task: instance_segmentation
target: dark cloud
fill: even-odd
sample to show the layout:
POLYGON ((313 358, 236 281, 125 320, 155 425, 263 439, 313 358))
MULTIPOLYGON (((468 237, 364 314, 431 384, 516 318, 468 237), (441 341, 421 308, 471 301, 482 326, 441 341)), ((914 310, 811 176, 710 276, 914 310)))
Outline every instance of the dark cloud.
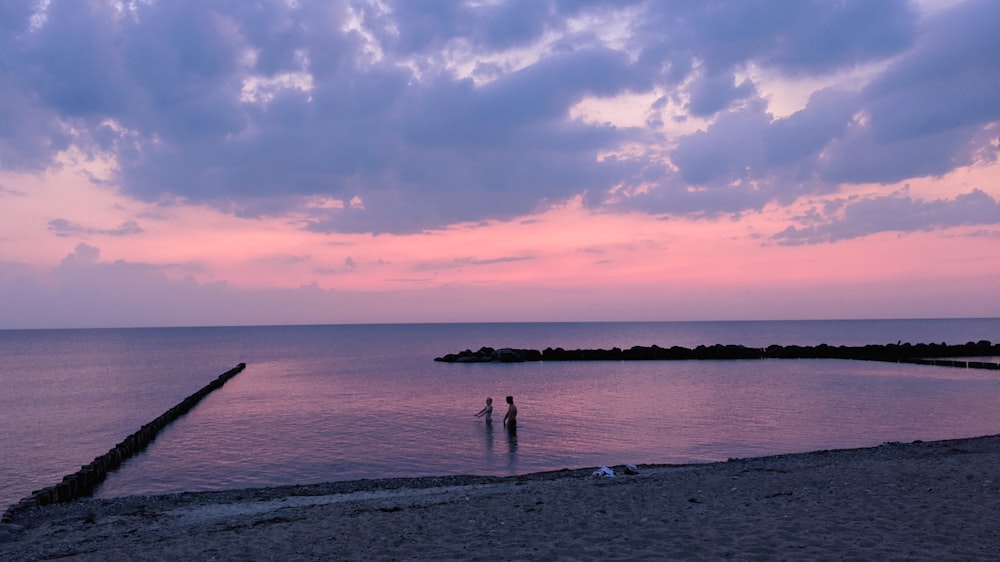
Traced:
POLYGON ((844 136, 831 143, 827 161, 822 166, 822 176, 829 182, 894 182, 921 176, 939 176, 983 158, 994 160, 996 156, 995 134, 986 136, 981 134, 988 124, 1000 122, 1000 64, 1000 33, 996 33, 996 22, 1000 21, 1000 3, 971 1, 963 3, 925 23, 919 44, 896 60, 861 92, 859 110, 864 120, 853 124, 844 136))
MULTIPOLYGON (((217 3, 179 0, 135 4, 134 11, 110 2, 53 2, 33 21, 34 3, 0 1, 0 160, 4 169, 37 172, 51 166, 57 153, 74 145, 85 153, 108 152, 117 162, 115 182, 125 193, 145 201, 206 203, 245 217, 304 212, 313 231, 414 232, 465 221, 514 218, 582 194, 590 206, 613 200, 624 209, 701 216, 758 209, 768 202, 835 191, 840 182, 888 182, 943 173, 976 160, 995 158, 997 148, 982 131, 1000 119, 997 2, 972 0, 919 21, 914 5, 903 0, 806 2, 710 0, 699 2, 526 0, 474 3, 425 1, 217 3), (574 120, 571 109, 586 98, 664 91, 663 100, 685 100, 690 114, 708 120, 704 130, 681 138, 662 138, 658 105, 650 108, 649 130, 574 120), (745 72, 750 65, 785 77, 821 77, 872 62, 884 62, 885 70, 860 92, 829 90, 816 93, 804 110, 776 119, 745 72), (648 152, 615 157, 623 146, 648 146, 648 152)), ((52 226, 59 234, 95 232, 69 223, 52 226)))
POLYGON ((780 11, 788 14, 781 29, 773 36, 763 60, 764 64, 776 66, 792 74, 810 74, 858 65, 892 56, 910 46, 915 38, 916 16, 909 1, 905 0, 851 0, 839 2, 810 2, 778 3, 762 0, 754 7, 772 18, 780 11))
MULTIPOLYGON (((13 81, 0 76, 0 97, 3 101, 0 105, 0 169, 11 170, 17 172, 40 172, 50 166, 56 153, 69 148, 73 139, 71 135, 60 126, 57 114, 47 108, 39 107, 32 97, 30 90, 17 88, 13 81)), ((5 57, 1 52, 0 61, 5 57)), ((3 68, 0 62, 0 73, 3 68)))
POLYGON ((904 192, 898 192, 882 197, 869 197, 839 202, 839 205, 830 205, 822 212, 815 211, 803 218, 808 224, 800 228, 792 226, 773 236, 773 240, 785 245, 817 244, 857 238, 880 232, 895 231, 905 232, 938 229, 959 226, 982 225, 1000 225, 1000 202, 978 188, 949 200, 942 199, 929 201, 914 199, 904 192))
POLYGON ((648 2, 639 35, 646 61, 659 67, 666 64, 685 71, 695 59, 713 75, 740 67, 749 61, 789 74, 816 75, 880 59, 898 53, 913 42, 916 17, 912 5, 904 0, 869 2, 864 0, 796 2, 706 0, 695 2, 648 2))
POLYGON ((874 138, 882 142, 903 141, 930 135, 934 135, 1000 120, 1000 40, 1000 4, 991 0, 974 0, 957 6, 924 26, 921 43, 897 60, 865 89, 866 106, 870 114, 874 138))
MULTIPOLYGON (((1000 121, 1000 97, 991 94, 1000 90, 1000 40, 989 24, 999 20, 1000 9, 996 3, 967 2, 928 20, 918 28, 902 10, 891 18, 886 4, 879 4, 875 12, 897 22, 899 31, 912 28, 911 38, 880 43, 873 36, 869 59, 888 54, 892 44, 898 49, 914 44, 889 64, 884 72, 859 93, 829 89, 814 93, 805 109, 778 120, 768 113, 764 104, 751 102, 724 112, 704 130, 681 138, 670 156, 684 182, 699 186, 698 197, 713 193, 721 196, 707 199, 721 204, 715 211, 728 212, 735 205, 777 201, 788 202, 801 195, 834 192, 841 183, 893 183, 916 177, 938 176, 979 161, 995 161, 998 153, 995 134, 984 134, 992 123, 1000 121)), ((694 194, 668 183, 627 205, 631 208, 646 206, 667 212, 683 211, 694 194)), ((750 58, 764 64, 776 60, 764 46, 744 44, 750 58)), ((863 62, 863 56, 845 56, 845 61, 863 62)), ((824 69, 822 61, 816 60, 815 69, 824 69)), ((842 21, 839 15, 822 21, 842 21)))
POLYGON ((392 44, 395 50, 406 53, 441 49, 451 40, 461 38, 469 41, 475 46, 490 49, 504 49, 529 44, 543 32, 550 17, 550 6, 547 1, 519 0, 497 4, 485 3, 478 5, 467 3, 419 0, 392 3, 392 27, 399 33, 394 33, 395 40, 392 44))
POLYGON ((457 148, 471 144, 515 148, 518 141, 529 143, 526 148, 556 148, 564 150, 591 150, 612 145, 621 137, 601 127, 585 126, 568 122, 567 110, 587 95, 608 96, 623 92, 638 79, 624 54, 606 49, 598 49, 556 55, 520 71, 513 72, 485 85, 477 86, 470 80, 456 81, 446 76, 439 77, 425 87, 415 88, 403 109, 402 133, 405 139, 419 146, 445 146, 457 148))
POLYGON ((31 65, 31 71, 20 76, 46 106, 57 108, 62 116, 77 118, 98 118, 113 114, 122 103, 127 92, 125 77, 116 61, 127 55, 118 50, 114 23, 110 19, 106 7, 96 2, 73 2, 64 4, 49 5, 44 25, 26 34, 19 50, 24 59, 21 64, 25 66, 31 65))
POLYGON ((850 125, 853 114, 858 108, 857 94, 831 89, 824 89, 811 95, 806 107, 784 118, 775 120, 768 124, 763 135, 763 142, 767 161, 775 166, 796 165, 809 169, 813 167, 818 156, 833 140, 841 137, 850 125))
POLYGON ((745 109, 724 114, 709 128, 684 137, 671 153, 671 161, 679 167, 681 176, 686 183, 693 185, 729 184, 735 179, 765 176, 766 148, 764 141, 764 133, 770 124, 771 116, 763 111, 763 104, 758 103, 745 109))
POLYGON ((830 183, 893 183, 914 177, 941 176, 954 169, 971 164, 973 156, 980 147, 970 146, 969 141, 974 138, 977 131, 967 128, 914 137, 888 143, 878 141, 871 127, 855 124, 841 137, 830 142, 823 161, 819 162, 817 171, 824 180, 830 183))
POLYGON ((688 108, 693 116, 703 117, 710 116, 728 107, 732 102, 744 99, 756 93, 756 89, 750 80, 744 80, 738 86, 734 82, 734 76, 728 73, 710 77, 700 76, 691 85, 689 93, 690 97, 688 108))

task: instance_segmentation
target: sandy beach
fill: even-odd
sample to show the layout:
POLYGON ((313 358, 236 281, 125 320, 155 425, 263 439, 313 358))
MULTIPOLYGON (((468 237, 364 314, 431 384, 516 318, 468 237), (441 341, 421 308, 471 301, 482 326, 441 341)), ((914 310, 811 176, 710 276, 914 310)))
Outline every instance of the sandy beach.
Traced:
POLYGON ((543 560, 1000 560, 1000 435, 934 442, 889 443, 872 448, 815 452, 694 465, 638 465, 639 474, 626 475, 623 466, 614 467, 615 477, 593 477, 594 467, 509 477, 452 477, 354 481, 304 486, 81 501, 33 509, 0 527, 0 560, 543 560))

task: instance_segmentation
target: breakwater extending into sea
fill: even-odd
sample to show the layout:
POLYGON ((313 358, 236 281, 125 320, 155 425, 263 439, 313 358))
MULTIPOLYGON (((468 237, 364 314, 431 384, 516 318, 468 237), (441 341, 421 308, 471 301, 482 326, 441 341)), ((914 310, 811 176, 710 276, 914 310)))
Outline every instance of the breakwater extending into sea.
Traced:
POLYGON ((992 344, 988 339, 959 345, 902 343, 882 345, 874 344, 862 346, 834 346, 823 344, 815 346, 789 346, 773 345, 763 348, 719 344, 689 348, 680 346, 662 347, 657 345, 604 349, 579 349, 547 348, 543 350, 531 349, 482 347, 476 351, 469 350, 437 357, 435 361, 449 363, 478 363, 487 362, 512 363, 542 361, 645 361, 668 360, 680 361, 699 360, 807 359, 846 359, 999 370, 1000 363, 988 361, 957 360, 953 358, 982 358, 1000 355, 1000 344, 992 344))
POLYGON ((165 427, 188 412, 210 393, 220 388, 228 381, 245 369, 245 362, 240 364, 215 378, 209 383, 127 437, 108 451, 74 473, 66 476, 57 484, 38 490, 6 509, 0 521, 9 523, 18 513, 34 507, 66 502, 91 495, 95 488, 105 480, 109 472, 118 468, 126 461, 145 449, 165 427))

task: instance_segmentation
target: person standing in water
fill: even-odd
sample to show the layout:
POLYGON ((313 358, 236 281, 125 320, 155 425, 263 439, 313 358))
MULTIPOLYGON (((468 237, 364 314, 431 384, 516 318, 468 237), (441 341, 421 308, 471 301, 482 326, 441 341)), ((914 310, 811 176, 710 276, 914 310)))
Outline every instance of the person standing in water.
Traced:
POLYGON ((513 433, 516 431, 517 417, 517 409, 512 396, 507 396, 506 401, 508 405, 508 409, 503 419, 503 425, 507 428, 508 432, 513 433))
POLYGON ((493 409, 491 397, 486 397, 486 404, 484 408, 474 415, 477 417, 485 417, 485 422, 488 426, 492 424, 492 413, 493 409))

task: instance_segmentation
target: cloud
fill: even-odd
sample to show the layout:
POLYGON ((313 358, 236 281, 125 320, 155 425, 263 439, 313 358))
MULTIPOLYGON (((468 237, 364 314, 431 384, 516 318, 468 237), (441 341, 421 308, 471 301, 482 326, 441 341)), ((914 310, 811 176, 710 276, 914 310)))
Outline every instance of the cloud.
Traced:
POLYGON ((649 62, 676 64, 683 69, 689 67, 685 59, 694 58, 712 73, 733 69, 750 61, 778 70, 785 74, 816 75, 892 56, 909 46, 914 41, 916 15, 908 1, 894 0, 872 4, 866 1, 773 3, 767 0, 733 1, 708 0, 680 5, 661 2, 648 2, 638 31, 649 62))
POLYGON ((896 182, 915 177, 944 175, 950 171, 973 163, 979 158, 995 160, 997 153, 996 134, 980 134, 1000 120, 1000 74, 996 61, 1000 53, 1000 35, 993 24, 1000 19, 1000 3, 985 1, 971 1, 959 4, 923 26, 920 43, 895 60, 861 92, 858 110, 865 116, 832 144, 821 174, 830 182, 896 182))
POLYGON ((222 282, 204 283, 185 273, 195 268, 121 261, 102 261, 99 247, 81 243, 49 273, 34 271, 22 265, 0 262, 0 293, 5 295, 3 315, 0 319, 0 326, 23 328, 60 326, 71 327, 173 326, 296 323, 323 323, 340 317, 358 321, 364 318, 364 308, 372 306, 378 295, 369 297, 364 294, 347 295, 306 285, 297 289, 241 289, 222 282), (174 278, 179 271, 184 276, 174 278))
POLYGON ((843 136, 830 142, 824 154, 824 159, 817 163, 816 171, 819 177, 829 184, 895 183, 914 177, 939 177, 957 168, 966 166, 974 163, 972 156, 984 148, 981 144, 969 142, 977 137, 975 129, 965 128, 909 138, 887 143, 878 140, 875 132, 870 126, 856 123, 851 125, 843 136))
POLYGON ((735 101, 744 99, 756 93, 756 89, 751 81, 745 80, 738 85, 734 84, 734 77, 727 73, 712 77, 700 76, 694 80, 689 91, 690 100, 688 107, 692 115, 699 117, 705 117, 710 116, 726 108, 735 101))
POLYGON ((0 196, 19 197, 23 197, 25 194, 25 192, 8 188, 0 183, 0 196))
POLYGON ((881 141, 904 141, 925 136, 938 135, 1000 120, 1000 70, 996 61, 1000 53, 1000 36, 996 25, 1000 18, 1000 4, 989 0, 977 0, 959 4, 941 15, 940 19, 929 22, 922 31, 922 41, 895 61, 863 91, 875 138, 881 141))
POLYGON ((535 258, 528 256, 506 256, 504 257, 485 259, 478 259, 470 257, 456 259, 455 262, 462 265, 469 265, 478 266, 491 265, 503 263, 510 263, 531 260, 535 258))
POLYGON ((652 184, 653 188, 621 198, 614 206, 633 211, 643 211, 693 216, 706 216, 760 209, 771 201, 790 202, 801 196, 830 193, 837 189, 834 183, 823 181, 821 174, 828 159, 831 144, 844 135, 858 106, 856 93, 825 88, 813 94, 804 108, 784 118, 776 118, 767 111, 765 102, 758 97, 749 100, 741 107, 723 112, 708 128, 680 137, 670 156, 676 172, 652 165, 645 168, 643 178, 636 183, 652 184))
POLYGON ((48 221, 48 229, 56 235, 61 237, 78 236, 103 235, 119 237, 140 234, 144 232, 137 222, 133 220, 126 221, 116 228, 110 229, 97 229, 84 226, 61 218, 48 221))
MULTIPOLYGON (((107 155, 116 163, 112 181, 127 195, 149 202, 207 204, 240 216, 305 216, 305 228, 319 232, 417 232, 461 222, 516 218, 582 195, 589 205, 695 216, 760 209, 767 202, 836 191, 840 183, 889 182, 944 173, 998 152, 984 129, 1000 120, 996 2, 971 0, 920 18, 914 4, 905 1, 775 2, 710 0, 683 4, 651 1, 358 2, 210 3, 178 0, 146 3, 82 2, 51 3, 41 18, 32 19, 33 10, 7 1, 0 10, 0 161, 6 170, 38 172, 57 163, 59 153, 73 146, 85 155, 107 155), (653 92, 705 123, 699 131, 680 135, 662 129, 664 102, 650 107, 647 127, 630 127, 575 118, 573 109, 589 101, 653 92), (747 68, 790 79, 821 79, 868 64, 875 74, 864 88, 818 91, 802 111, 777 120, 747 68)), ((52 227, 64 234, 88 230, 69 223, 52 227)))
POLYGON ((253 262, 273 267, 284 267, 309 262, 312 260, 312 256, 307 254, 301 255, 282 254, 280 255, 272 255, 256 258, 253 262))
POLYGON ((66 256, 60 263, 59 267, 64 270, 70 270, 79 266, 91 266, 98 263, 100 256, 100 248, 83 243, 79 243, 76 247, 74 252, 66 256))
MULTIPOLYGON (((4 295, 0 328, 177 326, 308 324, 389 322, 416 322, 439 316, 442 321, 482 321, 482 311, 476 308, 485 300, 504 304, 490 313, 495 319, 510 321, 517 318, 516 305, 521 305, 525 295, 501 289, 453 287, 437 287, 399 291, 340 291, 309 284, 287 289, 247 289, 221 282, 200 282, 189 274, 175 279, 176 267, 124 261, 102 261, 99 247, 81 243, 51 272, 41 272, 24 265, 0 261, 0 294, 4 295)), ((407 285, 419 284, 420 280, 405 280, 407 285)))
POLYGON ((535 258, 531 256, 504 256, 495 258, 480 258, 468 257, 456 258, 450 261, 430 262, 419 263, 412 268, 416 271, 434 271, 460 268, 468 266, 477 267, 534 260, 535 258))
POLYGON ((799 228, 792 225, 771 238, 783 245, 793 245, 827 243, 857 238, 880 232, 895 231, 905 232, 930 230, 960 226, 989 225, 1000 225, 1000 202, 979 189, 974 189, 968 193, 959 195, 950 201, 942 199, 927 201, 912 198, 904 192, 898 192, 885 196, 842 200, 828 204, 828 213, 814 211, 802 219, 812 224, 799 228))

